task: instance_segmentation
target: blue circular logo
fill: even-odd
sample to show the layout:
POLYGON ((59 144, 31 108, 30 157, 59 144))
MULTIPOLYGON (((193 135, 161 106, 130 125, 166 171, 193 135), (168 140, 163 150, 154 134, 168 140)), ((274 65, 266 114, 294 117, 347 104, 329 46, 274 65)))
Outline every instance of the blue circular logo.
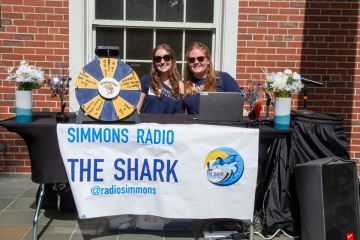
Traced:
POLYGON ((219 186, 227 186, 231 185, 235 183, 242 177, 244 170, 244 163, 242 157, 234 150, 230 148, 225 147, 221 147, 216 149, 209 153, 205 161, 204 168, 207 172, 207 179, 212 183, 219 186))

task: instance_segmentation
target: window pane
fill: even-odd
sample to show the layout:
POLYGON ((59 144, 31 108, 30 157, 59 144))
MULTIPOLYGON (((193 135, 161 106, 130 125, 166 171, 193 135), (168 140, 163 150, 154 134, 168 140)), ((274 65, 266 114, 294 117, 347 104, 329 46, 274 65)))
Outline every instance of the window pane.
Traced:
POLYGON ((153 30, 151 29, 127 29, 126 38, 126 58, 129 59, 150 60, 153 48, 153 30))
POLYGON ((156 0, 156 21, 177 22, 182 22, 183 20, 183 0, 156 0))
POLYGON ((123 58, 123 49, 124 29, 122 28, 110 28, 106 27, 104 28, 100 27, 96 27, 96 47, 101 46, 118 46, 120 51, 120 58, 123 58))
POLYGON ((98 19, 106 19, 119 20, 123 20, 123 0, 95 0, 95 18, 98 19))
POLYGON ((209 23, 213 23, 214 2, 214 0, 187 0, 186 11, 186 22, 190 22, 209 23))
POLYGON ((152 63, 148 63, 134 62, 127 62, 128 65, 135 71, 139 78, 140 79, 145 75, 150 74, 152 63))
POLYGON ((200 42, 206 45, 209 49, 211 54, 212 44, 212 31, 208 31, 190 30, 186 30, 185 33, 185 54, 187 50, 193 42, 200 42))
POLYGON ((163 43, 167 44, 171 47, 174 52, 176 59, 177 60, 181 61, 182 59, 182 30, 173 30, 163 29, 160 29, 156 30, 156 46, 163 43))
POLYGON ((126 3, 126 20, 145 21, 153 21, 153 7, 154 3, 152 2, 155 0, 127 0, 126 3))

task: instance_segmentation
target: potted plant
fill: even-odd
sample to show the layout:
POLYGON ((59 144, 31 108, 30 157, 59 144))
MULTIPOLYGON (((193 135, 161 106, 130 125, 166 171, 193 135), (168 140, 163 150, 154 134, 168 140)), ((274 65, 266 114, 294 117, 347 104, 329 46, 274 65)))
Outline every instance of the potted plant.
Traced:
POLYGON ((16 89, 15 94, 15 102, 16 122, 25 123, 32 122, 32 89, 41 89, 41 83, 44 79, 44 73, 41 69, 28 64, 26 61, 22 61, 14 74, 10 73, 15 69, 13 67, 9 68, 5 67, 9 75, 6 80, 13 81, 16 89))
POLYGON ((69 82, 71 78, 67 76, 68 77, 57 75, 46 81, 47 86, 48 84, 51 88, 52 95, 51 96, 52 98, 58 96, 60 97, 61 105, 61 112, 58 112, 56 116, 56 121, 62 123, 64 123, 69 122, 69 118, 65 113, 64 111, 66 106, 66 101, 64 104, 64 99, 66 94, 67 95, 69 91, 68 89, 69 87, 69 82))
POLYGON ((257 83, 249 78, 248 83, 247 91, 245 91, 244 87, 241 87, 239 91, 241 95, 245 96, 244 97, 244 101, 249 103, 250 107, 249 115, 248 116, 250 120, 250 122, 254 122, 255 120, 260 118, 260 116, 262 101, 263 93, 260 92, 261 87, 260 83, 257 83))
POLYGON ((301 76, 295 72, 290 71, 292 70, 287 69, 283 72, 279 72, 275 73, 276 72, 269 73, 266 68, 262 68, 263 71, 268 82, 266 90, 270 90, 274 92, 275 98, 274 121, 274 129, 289 129, 290 125, 291 100, 291 93, 299 93, 303 87, 301 80, 301 76))

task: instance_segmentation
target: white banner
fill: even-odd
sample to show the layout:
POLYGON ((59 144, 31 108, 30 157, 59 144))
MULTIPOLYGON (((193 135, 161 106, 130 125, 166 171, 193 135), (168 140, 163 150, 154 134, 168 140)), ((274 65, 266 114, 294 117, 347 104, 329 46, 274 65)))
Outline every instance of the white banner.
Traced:
POLYGON ((253 215, 258 159, 258 129, 203 125, 188 125, 172 124, 162 125, 153 123, 149 124, 142 123, 134 125, 92 125, 58 124, 57 130, 59 146, 80 218, 89 218, 125 214, 152 215, 169 218, 220 218, 251 219, 253 215))

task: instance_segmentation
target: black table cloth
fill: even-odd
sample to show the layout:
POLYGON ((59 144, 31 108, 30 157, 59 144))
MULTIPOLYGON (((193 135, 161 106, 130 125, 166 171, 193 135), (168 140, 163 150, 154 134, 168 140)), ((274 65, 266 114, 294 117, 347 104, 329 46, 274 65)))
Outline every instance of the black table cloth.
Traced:
POLYGON ((343 119, 335 115, 317 113, 314 115, 291 115, 291 125, 294 129, 293 133, 285 139, 276 139, 273 144, 271 151, 270 165, 266 171, 266 177, 265 182, 270 183, 261 189, 262 197, 269 188, 265 200, 265 227, 262 234, 271 235, 279 229, 287 230, 291 234, 296 235, 300 235, 300 214, 295 182, 295 168, 296 164, 309 162, 310 161, 328 157, 339 157, 345 160, 351 159, 346 149, 347 143, 343 123, 343 119))
MULTIPOLYGON (((58 145, 56 127, 57 124, 55 119, 56 113, 50 113, 41 112, 37 113, 33 113, 33 123, 16 123, 14 118, 1 121, 0 126, 5 127, 8 131, 18 133, 25 141, 29 151, 31 165, 32 181, 36 183, 66 183, 68 182, 65 170, 58 145)), ((259 176, 264 176, 263 171, 267 167, 260 167, 261 163, 267 164, 269 156, 267 152, 268 147, 275 138, 284 138, 292 133, 293 129, 287 130, 278 130, 274 129, 270 126, 264 125, 260 125, 259 158, 259 176)), ((148 123, 153 122, 163 124, 214 124, 210 123, 199 122, 194 115, 173 115, 151 114, 141 114, 140 116, 142 123, 148 123)), ((216 124, 235 127, 245 127, 245 125, 237 123, 218 123, 216 124)), ((70 123, 75 123, 76 119, 74 113, 67 113, 70 119, 70 123)), ((119 121, 115 123, 111 121, 111 124, 133 124, 133 122, 127 122, 119 121)), ((106 124, 106 122, 96 122, 88 122, 88 123, 99 124, 106 124)))

